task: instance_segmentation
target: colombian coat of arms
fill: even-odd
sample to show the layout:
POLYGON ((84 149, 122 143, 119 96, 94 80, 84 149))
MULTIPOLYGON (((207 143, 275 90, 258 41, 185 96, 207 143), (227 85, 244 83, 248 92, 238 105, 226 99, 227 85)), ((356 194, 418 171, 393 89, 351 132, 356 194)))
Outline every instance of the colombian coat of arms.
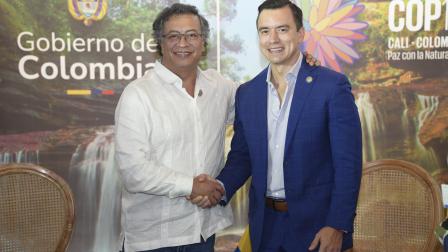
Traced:
POLYGON ((107 0, 68 0, 68 9, 71 14, 76 20, 83 21, 84 25, 88 26, 92 25, 93 21, 97 21, 102 19, 106 15, 108 5, 107 0))

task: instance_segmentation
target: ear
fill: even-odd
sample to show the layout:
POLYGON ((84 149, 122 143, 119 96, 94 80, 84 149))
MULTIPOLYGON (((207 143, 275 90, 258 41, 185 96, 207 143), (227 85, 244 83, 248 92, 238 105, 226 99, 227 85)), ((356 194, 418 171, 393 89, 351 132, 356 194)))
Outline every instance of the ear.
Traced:
POLYGON ((165 49, 166 45, 164 43, 160 42, 159 44, 160 48, 160 55, 164 56, 163 55, 163 52, 166 48, 165 49))
POLYGON ((201 54, 204 58, 207 54, 207 51, 206 42, 204 41, 202 45, 201 54))
POLYGON ((305 31, 303 26, 298 30, 299 36, 301 41, 303 41, 305 36, 305 31))

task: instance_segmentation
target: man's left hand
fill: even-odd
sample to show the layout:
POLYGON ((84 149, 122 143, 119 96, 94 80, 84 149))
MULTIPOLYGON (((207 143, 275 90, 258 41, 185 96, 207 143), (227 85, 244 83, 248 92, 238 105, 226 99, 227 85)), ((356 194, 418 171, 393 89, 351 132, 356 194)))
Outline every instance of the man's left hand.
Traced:
POLYGON ((310 66, 320 66, 320 61, 317 59, 313 57, 313 55, 305 51, 304 54, 306 61, 310 66))
POLYGON ((309 248, 310 251, 316 249, 320 243, 319 252, 340 252, 341 250, 342 245, 343 231, 338 230, 328 226, 326 226, 319 230, 319 231, 316 235, 309 248))

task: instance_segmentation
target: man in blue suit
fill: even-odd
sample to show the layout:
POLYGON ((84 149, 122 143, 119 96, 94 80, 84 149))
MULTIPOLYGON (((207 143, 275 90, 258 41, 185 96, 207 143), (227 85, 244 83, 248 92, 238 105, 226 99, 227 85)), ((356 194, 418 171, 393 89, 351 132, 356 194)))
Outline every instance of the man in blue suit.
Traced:
POLYGON ((304 38, 304 29, 302 25, 302 12, 297 6, 288 0, 267 0, 258 7, 257 26, 261 51, 271 64, 252 80, 240 86, 236 94, 235 109, 234 135, 226 166, 217 178, 225 187, 227 200, 231 198, 251 175, 252 179, 249 194, 249 221, 251 242, 253 251, 286 251, 291 252, 310 251, 340 251, 352 247, 353 226, 362 170, 362 150, 360 121, 349 81, 345 76, 324 67, 306 65, 299 48, 304 38))

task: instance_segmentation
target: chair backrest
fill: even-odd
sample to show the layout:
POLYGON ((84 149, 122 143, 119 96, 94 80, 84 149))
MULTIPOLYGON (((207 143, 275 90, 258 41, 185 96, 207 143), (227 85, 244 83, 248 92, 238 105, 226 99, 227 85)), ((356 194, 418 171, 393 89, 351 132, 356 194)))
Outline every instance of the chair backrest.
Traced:
POLYGON ((0 166, 0 251, 5 252, 27 251, 40 252, 51 252, 55 251, 60 252, 65 251, 69 241, 73 228, 74 216, 74 206, 73 195, 68 185, 63 179, 47 169, 35 165, 27 164, 12 164, 10 165, 0 166))
POLYGON ((411 163, 399 160, 379 160, 368 163, 364 166, 359 199, 357 209, 357 215, 355 219, 354 246, 354 251, 379 251, 383 252, 410 251, 433 252, 438 243, 433 230, 441 222, 443 213, 440 190, 434 179, 421 167, 411 163))

